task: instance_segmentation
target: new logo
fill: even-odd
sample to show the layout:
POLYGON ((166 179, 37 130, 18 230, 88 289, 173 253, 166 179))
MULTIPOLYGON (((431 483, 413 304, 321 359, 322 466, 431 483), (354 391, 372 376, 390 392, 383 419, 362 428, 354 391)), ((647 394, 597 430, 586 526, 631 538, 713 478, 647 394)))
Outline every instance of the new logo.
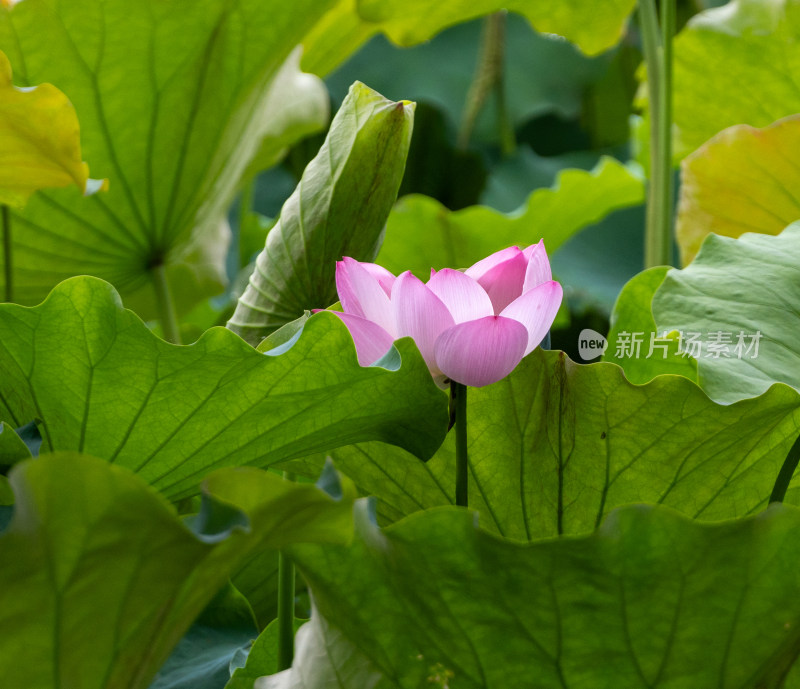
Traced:
POLYGON ((604 353, 608 344, 606 338, 601 334, 591 329, 584 329, 579 333, 578 351, 581 358, 586 361, 595 359, 604 353))

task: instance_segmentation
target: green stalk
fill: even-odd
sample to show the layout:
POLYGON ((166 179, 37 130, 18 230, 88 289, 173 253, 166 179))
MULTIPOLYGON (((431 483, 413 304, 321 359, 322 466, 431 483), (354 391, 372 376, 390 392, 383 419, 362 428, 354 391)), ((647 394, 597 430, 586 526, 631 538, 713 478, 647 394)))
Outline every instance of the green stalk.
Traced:
POLYGON ((462 150, 467 149, 476 120, 490 94, 494 92, 497 108, 497 125, 501 148, 504 155, 510 155, 516 148, 514 133, 507 111, 504 84, 504 56, 506 11, 500 11, 485 17, 476 70, 467 97, 457 142, 458 147, 462 150))
POLYGON ((673 112, 673 39, 676 23, 676 0, 661 0, 662 60, 662 74, 659 82, 661 114, 658 133, 660 154, 662 194, 662 200, 659 254, 658 258, 662 265, 672 265, 672 255, 673 214, 674 210, 673 193, 672 136, 673 112))
POLYGON ((10 210, 7 205, 1 205, 2 213, 3 239, 4 261, 5 297, 6 302, 12 302, 13 296, 13 266, 11 225, 10 210))
MULTIPOLYGON (((280 551, 279 556, 278 575, 278 672, 292 667, 294 655, 294 626, 295 604, 295 571, 292 561, 280 551)), ((294 475, 288 472, 283 472, 284 480, 294 481, 294 475)))
POLYGON ((672 227, 672 163, 671 140, 672 116, 672 38, 675 26, 675 0, 662 0, 662 26, 660 30, 655 0, 639 0, 639 19, 645 60, 647 67, 650 122, 650 174, 646 214, 645 267, 671 264, 672 227))
POLYGON ((151 269, 151 273, 156 294, 156 298, 159 311, 159 318, 162 328, 164 339, 175 344, 181 344, 180 333, 175 308, 164 265, 160 264, 155 266, 151 269))
POLYGON ((467 387, 461 383, 451 382, 451 392, 453 403, 453 414, 455 423, 456 443, 456 506, 468 507, 468 461, 467 438, 467 387))
POLYGON ((780 471, 775 483, 770 497, 769 502, 783 502, 786 492, 800 460, 800 437, 799 435, 790 449, 780 471))

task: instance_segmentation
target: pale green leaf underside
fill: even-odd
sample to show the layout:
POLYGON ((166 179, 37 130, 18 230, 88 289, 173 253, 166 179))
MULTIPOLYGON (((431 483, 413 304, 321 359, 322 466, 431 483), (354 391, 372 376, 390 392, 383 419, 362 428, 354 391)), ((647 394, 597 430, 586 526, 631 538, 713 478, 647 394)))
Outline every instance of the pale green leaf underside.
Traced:
POLYGON ((615 210, 639 204, 644 200, 643 182, 614 159, 604 158, 592 172, 571 169, 561 172, 553 188, 534 190, 523 207, 508 215, 485 206, 472 206, 452 213, 432 198, 416 195, 405 197, 399 201, 389 217, 384 243, 377 261, 396 274, 410 269, 422 279, 428 280, 431 268, 466 268, 493 252, 510 246, 535 244, 543 237, 548 252, 552 253, 578 231, 600 220, 615 210))
POLYGON ((451 508, 419 514, 382 532, 364 515, 363 506, 356 511, 357 538, 350 546, 298 546, 291 550, 313 592, 320 613, 346 636, 396 687, 451 686, 466 689, 497 689, 520 686, 520 678, 534 677, 537 689, 675 689, 679 687, 775 688, 800 651, 800 613, 788 603, 800 595, 798 578, 800 511, 777 505, 758 517, 716 525, 698 524, 661 507, 633 506, 616 511, 590 536, 521 545, 501 540, 476 528, 472 515, 451 508), (445 685, 425 680, 435 676, 449 680, 445 685))
POLYGON ((777 236, 750 233, 736 239, 712 235, 707 237, 696 259, 683 270, 671 269, 653 298, 653 310, 659 329, 701 333, 704 344, 698 363, 698 381, 712 398, 726 403, 759 395, 776 382, 785 383, 800 391, 800 282, 797 275, 800 262, 800 224, 793 224, 777 236), (719 353, 708 345, 715 338, 714 333, 725 333, 729 342, 719 353), (739 333, 743 333, 743 347, 738 352, 739 333), (758 338, 761 334, 757 352, 753 340, 758 338))
POLYGON ((403 367, 396 371, 358 366, 353 342, 345 326, 333 314, 323 313, 308 320, 303 335, 291 349, 280 356, 261 355, 228 330, 218 327, 207 332, 194 345, 179 347, 160 340, 131 312, 123 309, 111 285, 86 276, 62 283, 42 305, 34 308, 0 305, 0 418, 18 426, 37 418, 49 449, 83 451, 129 468, 172 498, 196 492, 200 479, 214 468, 246 464, 268 467, 276 462, 360 440, 376 438, 399 443, 422 457, 430 456, 440 444, 447 424, 447 396, 437 388, 411 339, 397 341, 403 367))
POLYGON ((75 106, 81 125, 82 151, 96 175, 109 178, 109 192, 86 199, 76 191, 64 190, 36 194, 22 214, 14 218, 16 294, 24 304, 38 303, 59 281, 78 274, 96 275, 114 284, 129 305, 146 318, 154 316, 154 297, 149 270, 158 263, 167 265, 180 311, 221 289, 227 237, 218 235, 219 224, 251 157, 257 152, 265 118, 262 112, 273 76, 305 33, 326 10, 333 0, 312 0, 264 5, 260 0, 186 0, 158 1, 26 0, 9 11, 0 11, 0 48, 9 55, 19 86, 47 82, 62 88, 75 106))
POLYGON ((218 533, 194 533, 177 518, 167 501, 130 472, 97 459, 73 453, 61 453, 22 463, 12 473, 11 482, 16 494, 16 512, 7 529, 0 534, 0 589, 3 595, 0 624, 15 633, 0 636, 0 685, 6 687, 92 689, 145 689, 160 666, 196 616, 222 586, 241 558, 257 548, 280 548, 290 543, 327 541, 345 542, 352 531, 352 500, 335 501, 313 486, 291 484, 259 470, 228 470, 210 479, 209 492, 229 506, 231 518, 218 526, 218 533), (303 521, 293 517, 302 510, 303 521), (258 490, 257 500, 249 496, 258 490))

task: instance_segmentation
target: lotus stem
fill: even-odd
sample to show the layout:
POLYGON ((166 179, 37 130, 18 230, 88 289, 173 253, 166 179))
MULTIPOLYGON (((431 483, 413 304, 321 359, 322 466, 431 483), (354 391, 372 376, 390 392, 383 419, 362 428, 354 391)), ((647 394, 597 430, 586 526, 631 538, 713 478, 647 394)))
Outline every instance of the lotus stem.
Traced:
POLYGON ((174 344, 181 344, 180 332, 173 300, 166 274, 164 263, 152 266, 151 273, 156 294, 156 299, 159 311, 159 319, 162 327, 163 335, 165 340, 174 344))
POLYGON ((1 205, 2 215, 3 239, 4 261, 5 297, 5 301, 10 303, 13 299, 13 265, 12 242, 10 210, 7 205, 1 205))
POLYGON ((789 485, 797 467, 800 462, 800 436, 798 436, 789 451, 784 461, 774 485, 769 501, 770 503, 777 502, 783 502, 789 485))
POLYGON ((647 67, 650 122, 650 169, 646 215, 645 268, 661 265, 671 265, 672 252, 673 196, 672 185, 672 43, 675 28, 675 0, 663 0, 661 4, 661 25, 660 29, 655 0, 639 0, 639 19, 645 60, 647 67))
MULTIPOLYGON (((283 552, 279 552, 278 573, 278 608, 277 612, 278 626, 278 672, 291 668, 294 658, 294 627, 295 605, 295 571, 293 563, 283 552)), ((291 472, 283 472, 284 480, 294 481, 295 477, 291 472)))
POLYGON ((490 15, 485 18, 477 66, 468 94, 459 132, 457 145, 462 151, 467 149, 478 116, 482 110, 489 95, 494 92, 497 109, 497 125, 501 148, 504 155, 509 155, 514 152, 516 145, 513 128, 508 115, 505 95, 504 78, 504 56, 506 11, 500 11, 490 15))
POLYGON ((453 404, 453 415, 455 424, 456 444, 456 481, 455 492, 456 506, 468 507, 468 460, 467 437, 467 386, 451 381, 451 393, 453 404))

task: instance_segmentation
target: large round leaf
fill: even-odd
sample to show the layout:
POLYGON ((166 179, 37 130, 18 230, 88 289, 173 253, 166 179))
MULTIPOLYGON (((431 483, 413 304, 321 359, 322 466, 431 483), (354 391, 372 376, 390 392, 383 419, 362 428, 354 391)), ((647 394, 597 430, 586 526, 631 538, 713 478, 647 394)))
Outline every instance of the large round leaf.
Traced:
MULTIPOLYGON (((371 523, 362 506, 356 513, 357 535, 351 546, 297 546, 291 550, 312 590, 319 613, 360 651, 352 658, 363 665, 365 655, 393 687, 447 686, 475 689, 533 686, 543 689, 671 689, 675 687, 777 688, 800 652, 800 612, 794 602, 800 594, 799 510, 777 505, 758 517, 715 525, 692 522, 662 507, 632 506, 616 511, 590 536, 519 545, 479 530, 471 514, 450 508, 419 514, 383 531, 371 523)), ((297 674, 311 679, 331 661, 322 642, 297 674)), ((332 675, 329 682, 292 684, 307 689, 361 685, 338 684, 332 675)), ((343 656, 340 642, 336 644, 338 662, 343 656)))
POLYGON ((622 367, 628 380, 634 383, 641 384, 648 382, 658 375, 669 374, 682 375, 696 382, 697 377, 695 360, 679 349, 679 342, 677 338, 657 329, 652 310, 652 300, 655 292, 662 283, 669 267, 659 266, 643 271, 627 282, 617 299, 611 317, 606 350, 603 355, 603 361, 615 363, 622 367))
POLYGON ((411 339, 396 343, 403 363, 399 370, 359 366, 350 334, 338 318, 327 312, 312 317, 293 346, 278 356, 259 353, 225 328, 213 328, 191 346, 170 345, 152 334, 134 313, 123 309, 111 285, 86 276, 61 283, 43 304, 34 308, 0 305, 0 418, 18 426, 35 419, 40 423, 48 450, 75 450, 92 454, 129 468, 172 498, 195 493, 201 477, 217 467, 250 464, 265 467, 290 458, 362 440, 377 438, 399 443, 425 459, 440 445, 447 424, 447 397, 436 385, 411 339))
POLYGON ((27 0, 8 10, 0 9, 0 48, 8 54, 20 86, 50 82, 68 94, 81 121, 83 154, 97 174, 110 179, 109 193, 83 200, 75 189, 38 193, 21 215, 15 216, 15 271, 17 297, 24 303, 37 303, 61 280, 76 274, 92 274, 110 281, 125 297, 128 304, 146 318, 155 315, 151 270, 165 265, 181 311, 220 289, 227 238, 219 226, 249 161, 258 151, 266 125, 263 111, 274 76, 308 29, 326 10, 333 0, 312 0, 264 5, 260 0, 187 0, 159 1, 27 0))
MULTIPOLYGON (((664 504, 694 518, 713 520, 744 516, 765 507, 785 456, 800 431, 800 394, 785 386, 777 386, 760 397, 729 405, 716 404, 693 382, 681 376, 660 376, 643 386, 629 383, 615 364, 575 365, 561 352, 538 350, 525 359, 509 377, 493 385, 469 391, 468 406, 469 500, 485 527, 506 537, 525 540, 591 531, 614 507, 640 501, 664 504)), ((454 438, 452 432, 434 457, 424 465, 407 453, 375 442, 341 448, 331 453, 338 468, 354 480, 363 493, 378 496, 378 511, 385 521, 397 520, 416 511, 453 502, 456 463, 454 438)), ((306 470, 312 475, 318 471, 316 463, 306 470)))

